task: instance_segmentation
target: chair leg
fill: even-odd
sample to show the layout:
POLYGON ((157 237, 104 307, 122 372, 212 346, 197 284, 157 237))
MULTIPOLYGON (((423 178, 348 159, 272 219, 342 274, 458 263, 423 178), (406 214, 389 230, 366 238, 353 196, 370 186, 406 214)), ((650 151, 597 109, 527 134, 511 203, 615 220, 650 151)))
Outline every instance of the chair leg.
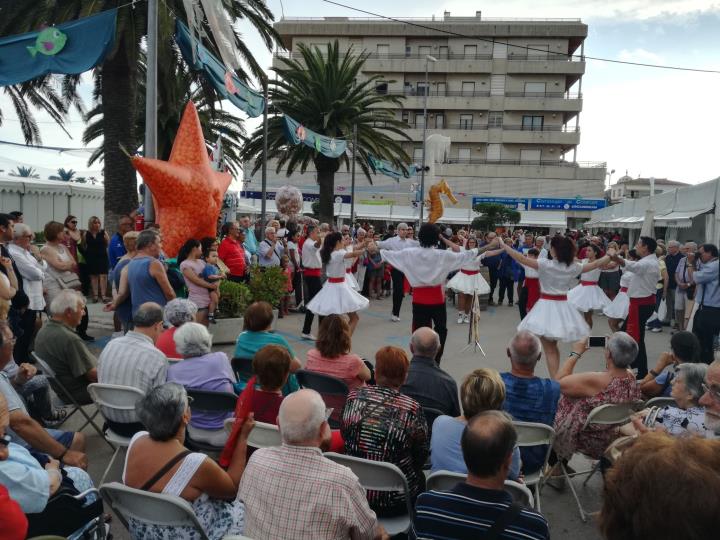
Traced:
POLYGON ((108 445, 114 452, 115 448, 106 438, 103 430, 93 421, 95 417, 100 413, 99 409, 96 410, 92 416, 88 415, 82 406, 79 409, 81 413, 86 419, 86 421, 83 425, 78 431, 82 431, 86 426, 91 425, 92 427, 108 445))
POLYGON ((541 513, 541 505, 540 496, 541 490, 543 483, 541 478, 535 486, 535 507, 538 513, 541 513))
POLYGON ((99 485, 103 485, 105 482, 106 477, 112 466, 116 457, 120 451, 121 447, 118 446, 115 450, 101 478, 99 485))
POLYGON ((600 464, 600 460, 598 460, 593 466, 591 470, 589 475, 588 475, 583 483, 583 487, 585 487, 590 479, 595 473, 599 468, 600 464))
POLYGON ((561 460, 560 464, 562 471, 566 481, 570 488, 577 505, 580 515, 581 519, 585 524, 587 521, 587 516, 582 506, 577 493, 570 477, 567 472, 565 465, 564 465, 561 460))

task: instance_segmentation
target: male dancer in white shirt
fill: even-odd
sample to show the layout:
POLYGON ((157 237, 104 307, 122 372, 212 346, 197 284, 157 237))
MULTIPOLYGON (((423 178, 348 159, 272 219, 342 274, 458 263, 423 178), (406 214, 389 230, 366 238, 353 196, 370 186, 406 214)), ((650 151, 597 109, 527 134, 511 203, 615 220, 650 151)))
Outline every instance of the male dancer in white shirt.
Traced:
MULTIPOLYGON (((400 223, 397 227, 397 234, 393 237, 376 243, 380 250, 399 251, 409 248, 418 247, 419 243, 415 240, 407 238, 409 226, 405 223, 400 223)), ((400 321, 400 312, 404 295, 404 273, 391 262, 392 267, 391 271, 393 294, 392 311, 391 320, 395 322, 400 321)))

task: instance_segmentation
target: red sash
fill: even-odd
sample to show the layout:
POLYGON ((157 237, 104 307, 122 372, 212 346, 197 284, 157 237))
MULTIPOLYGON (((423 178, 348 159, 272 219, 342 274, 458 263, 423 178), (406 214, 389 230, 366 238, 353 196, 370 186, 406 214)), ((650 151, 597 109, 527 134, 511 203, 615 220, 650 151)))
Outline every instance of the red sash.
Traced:
POLYGON ((596 281, 585 281, 581 280, 580 283, 583 286, 593 286, 598 284, 598 282, 596 281))
POLYGON ((640 306, 655 305, 656 301, 655 295, 650 295, 650 296, 639 298, 630 298, 630 302, 628 315, 626 323, 626 332, 635 339, 638 344, 640 343, 639 308, 640 306))
POLYGON ((540 299, 542 299, 554 301, 566 301, 568 296, 564 294, 560 295, 554 295, 543 293, 540 294, 540 299))
POLYGON ((431 305, 445 304, 445 296, 443 287, 440 285, 432 285, 434 286, 414 287, 412 290, 412 304, 431 305))
POLYGON ((461 269, 460 272, 466 275, 477 275, 479 272, 479 270, 469 270, 461 269))
POLYGON ((527 289, 527 298, 526 311, 529 312, 540 298, 540 293, 539 278, 527 277, 525 279, 525 286, 527 289))
POLYGON ((342 283, 345 281, 345 277, 329 277, 328 280, 331 283, 342 283))
POLYGON ((304 268, 303 271, 304 275, 308 277, 321 277, 321 268, 304 268))
POLYGON ((621 287, 620 290, 620 292, 627 293, 628 289, 627 287, 621 287))
POLYGON ((403 277, 403 294, 409 294, 412 290, 412 288, 408 281, 406 277, 403 277))
POLYGON ((346 273, 349 274, 353 272, 352 268, 346 268, 346 273))

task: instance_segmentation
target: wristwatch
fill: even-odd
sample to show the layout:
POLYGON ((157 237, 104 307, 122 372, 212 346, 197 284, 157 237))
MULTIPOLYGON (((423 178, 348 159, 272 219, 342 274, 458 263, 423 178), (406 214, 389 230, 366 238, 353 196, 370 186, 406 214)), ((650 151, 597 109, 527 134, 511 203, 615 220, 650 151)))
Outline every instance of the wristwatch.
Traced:
POLYGON ((659 373, 658 373, 652 369, 651 370, 650 368, 649 373, 655 377, 658 377, 659 375, 659 373))

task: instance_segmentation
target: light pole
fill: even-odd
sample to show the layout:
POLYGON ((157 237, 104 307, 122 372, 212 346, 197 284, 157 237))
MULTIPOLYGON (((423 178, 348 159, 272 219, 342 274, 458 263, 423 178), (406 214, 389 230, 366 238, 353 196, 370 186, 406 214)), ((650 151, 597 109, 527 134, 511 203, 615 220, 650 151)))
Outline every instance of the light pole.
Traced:
POLYGON ((430 55, 426 55, 425 78, 424 100, 423 115, 422 155, 421 179, 420 190, 420 202, 419 207, 420 211, 419 216, 419 223, 421 226, 423 222, 424 204, 424 187, 426 164, 426 143, 427 121, 427 103, 430 85, 429 86, 428 73, 429 62, 437 62, 436 58, 430 55))

